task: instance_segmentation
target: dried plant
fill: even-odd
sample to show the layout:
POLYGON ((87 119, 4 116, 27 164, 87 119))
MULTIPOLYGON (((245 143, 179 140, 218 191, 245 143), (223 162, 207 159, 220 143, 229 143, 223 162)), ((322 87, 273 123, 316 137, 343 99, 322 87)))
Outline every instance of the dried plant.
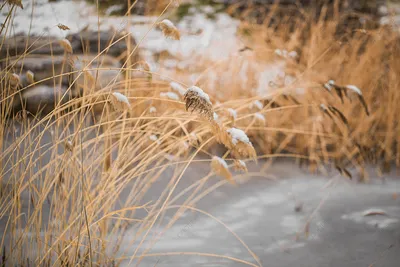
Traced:
POLYGON ((211 163, 211 167, 212 169, 216 174, 221 176, 228 180, 229 182, 234 183, 234 180, 232 179, 232 175, 229 170, 228 166, 224 159, 221 158, 216 156, 213 156, 211 163))
POLYGON ((16 87, 20 85, 21 80, 18 74, 14 73, 10 74, 9 77, 10 85, 15 88, 16 87))
POLYGON ((63 48, 66 53, 70 53, 71 54, 73 53, 73 49, 71 44, 69 40, 67 39, 61 39, 63 40, 59 40, 59 43, 63 48))
POLYGON ((235 160, 234 163, 234 167, 236 171, 248 172, 248 170, 246 164, 243 160, 235 160))
POLYGON ((158 25, 162 31, 164 35, 165 36, 171 38, 175 40, 180 40, 180 33, 179 31, 171 21, 167 19, 164 19, 164 20, 158 23, 158 25))
POLYGON ((214 115, 212 104, 208 95, 200 88, 196 86, 191 86, 193 87, 188 88, 185 93, 184 95, 184 99, 186 103, 186 110, 192 112, 196 112, 200 114, 204 114, 209 120, 213 120, 213 113, 214 115))
POLYGON ((63 24, 59 23, 57 26, 58 28, 65 31, 65 30, 69 30, 71 29, 67 26, 63 24))
POLYGON ((14 5, 20 7, 22 10, 23 8, 22 0, 7 0, 6 3, 7 1, 10 5, 14 5))
POLYGON ((32 71, 28 70, 26 73, 26 77, 29 84, 33 84, 35 83, 34 78, 34 73, 32 71))
POLYGON ((113 92, 111 95, 111 102, 114 108, 121 111, 130 110, 131 108, 131 106, 128 98, 124 95, 118 92, 113 92))

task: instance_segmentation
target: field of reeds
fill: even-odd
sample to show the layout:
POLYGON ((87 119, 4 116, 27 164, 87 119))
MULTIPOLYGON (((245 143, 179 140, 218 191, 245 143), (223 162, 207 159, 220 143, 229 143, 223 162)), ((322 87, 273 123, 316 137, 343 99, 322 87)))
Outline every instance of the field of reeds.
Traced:
MULTIPOLYGON (((373 166, 379 176, 400 165, 400 104, 400 61, 399 33, 390 26, 371 26, 367 23, 345 27, 342 23, 350 14, 325 7, 315 16, 303 11, 300 16, 282 15, 279 22, 271 22, 275 9, 266 14, 263 23, 242 20, 237 33, 244 46, 227 59, 215 61, 206 56, 197 62, 196 71, 202 73, 190 84, 191 67, 186 67, 166 76, 152 70, 148 63, 137 55, 143 40, 132 40, 129 32, 123 31, 105 46, 84 62, 80 69, 75 68, 76 52, 71 39, 48 40, 45 36, 33 36, 22 52, 10 51, 4 44, 17 39, 12 33, 12 17, 21 9, 21 0, 0 2, 1 11, 9 13, 0 28, 1 71, 0 138, 1 155, 0 194, 1 263, 6 266, 54 266, 90 265, 113 266, 127 260, 138 265, 143 257, 163 257, 149 253, 151 246, 160 236, 152 234, 153 229, 165 223, 164 214, 173 212, 172 220, 161 231, 166 231, 187 209, 198 212, 195 204, 216 188, 236 184, 236 176, 247 172, 246 163, 254 160, 263 171, 277 158, 290 158, 311 172, 337 172, 349 179, 368 182, 367 166, 373 166), (63 50, 61 55, 54 55, 61 63, 50 68, 53 75, 39 79, 33 70, 27 70, 24 64, 42 45, 63 50), (105 65, 106 55, 119 42, 124 42, 126 48, 122 66, 105 65), (273 80, 265 84, 260 83, 260 76, 270 64, 284 67, 273 80), (133 229, 135 234, 132 238, 133 254, 124 254, 120 243, 126 232, 133 229), (52 83, 53 93, 42 96, 38 85, 52 83), (103 71, 111 71, 117 74, 100 85, 98 81, 103 71), (189 168, 194 178, 182 188, 182 179, 189 168), (196 166, 208 168, 204 175, 197 175, 196 166), (66 79, 68 87, 61 90, 66 79)), ((159 30, 171 41, 180 42, 185 34, 165 16, 177 8, 172 2, 163 5, 151 30, 159 30)), ((228 259, 253 266, 261 265, 234 258, 228 259)), ((58 24, 59 31, 68 31, 68 25, 58 24)), ((223 255, 203 255, 199 256, 227 258, 223 255)), ((137 1, 129 1, 128 6, 134 6, 137 1)))

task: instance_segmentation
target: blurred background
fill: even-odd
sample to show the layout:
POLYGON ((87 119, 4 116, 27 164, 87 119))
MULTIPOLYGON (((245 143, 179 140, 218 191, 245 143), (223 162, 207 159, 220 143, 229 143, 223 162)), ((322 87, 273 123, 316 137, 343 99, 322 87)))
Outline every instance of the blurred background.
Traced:
POLYGON ((0 5, 0 265, 5 266, 351 266, 399 266, 400 226, 400 185, 398 169, 400 162, 400 1, 372 0, 157 0, 1 0, 0 5))

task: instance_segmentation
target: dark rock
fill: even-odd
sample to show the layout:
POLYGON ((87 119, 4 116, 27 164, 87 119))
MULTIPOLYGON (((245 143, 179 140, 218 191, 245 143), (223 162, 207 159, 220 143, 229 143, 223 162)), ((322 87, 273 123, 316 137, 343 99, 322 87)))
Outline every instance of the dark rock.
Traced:
POLYGON ((123 80, 123 77, 120 70, 121 66, 120 62, 116 59, 112 57, 108 56, 101 56, 95 60, 96 55, 82 55, 77 57, 74 61, 73 68, 76 71, 83 70, 84 68, 89 69, 87 72, 89 75, 79 72, 75 72, 72 76, 72 81, 76 92, 82 92, 85 88, 98 90, 103 88, 114 84, 123 80), (89 64, 93 59, 93 61, 89 66, 89 64), (92 85, 95 81, 95 86, 92 85))
MULTIPOLYGON (((59 43, 60 38, 52 37, 39 37, 22 35, 18 35, 11 38, 5 38, 4 43, 0 48, 0 56, 5 59, 7 56, 16 56, 21 55, 25 53, 32 55, 33 54, 56 55, 60 55, 64 53, 64 49, 59 43)), ((80 42, 71 42, 72 49, 74 51, 80 47, 80 42)))
POLYGON ((58 56, 40 55, 33 55, 31 56, 27 56, 19 60, 13 60, 10 62, 10 66, 13 66, 13 70, 17 73, 19 72, 23 75, 28 71, 32 71, 34 74, 35 81, 43 81, 40 83, 49 85, 60 84, 68 85, 69 78, 67 74, 61 77, 54 77, 62 73, 66 73, 72 70, 70 61, 67 57, 59 55, 58 56))
POLYGON ((29 71, 33 72, 35 81, 42 85, 50 85, 48 86, 61 85, 68 86, 74 82, 74 88, 82 88, 84 84, 84 80, 85 76, 75 72, 71 75, 66 74, 72 71, 77 71, 81 70, 87 66, 87 69, 91 69, 89 72, 96 81, 96 89, 109 85, 115 78, 116 82, 123 80, 119 69, 121 65, 118 60, 110 56, 104 55, 98 57, 93 54, 91 55, 77 55, 67 57, 63 56, 41 56, 39 55, 27 56, 19 60, 11 61, 12 69, 15 73, 20 73, 21 82, 20 87, 22 88, 28 85, 26 78, 26 72, 29 71), (93 62, 88 66, 88 65, 93 59, 93 62), (66 75, 59 76, 64 73, 66 75), (79 75, 79 78, 74 81, 79 75), (102 69, 96 70, 99 68, 104 68, 102 69))
POLYGON ((44 115, 50 113, 60 102, 61 104, 65 103, 72 98, 72 94, 70 93, 65 94, 67 89, 66 87, 53 87, 45 85, 41 85, 30 88, 24 90, 14 97, 14 103, 13 101, 14 110, 26 110, 33 114, 39 114, 44 115))
POLYGON ((126 37, 117 42, 122 36, 122 34, 110 31, 97 32, 84 30, 79 33, 68 35, 67 38, 71 43, 79 43, 81 44, 78 50, 74 50, 74 52, 87 53, 99 53, 99 43, 100 45, 100 52, 107 49, 103 54, 110 55, 116 57, 120 55, 127 50, 126 38, 131 38, 132 47, 136 47, 136 42, 132 36, 126 37), (111 47, 107 48, 112 42, 115 42, 111 47))

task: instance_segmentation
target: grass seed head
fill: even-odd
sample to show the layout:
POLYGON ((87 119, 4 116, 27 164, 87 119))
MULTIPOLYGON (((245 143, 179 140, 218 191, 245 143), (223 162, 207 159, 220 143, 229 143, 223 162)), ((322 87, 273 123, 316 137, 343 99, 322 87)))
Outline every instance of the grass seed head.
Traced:
POLYGON ((71 29, 67 26, 63 24, 59 23, 57 26, 58 28, 65 31, 65 30, 69 30, 71 29))
POLYGON ((149 113, 156 113, 157 111, 157 109, 153 106, 152 105, 149 109, 149 113))
POLYGON ((228 180, 229 182, 234 183, 233 178, 232 180, 232 175, 229 170, 228 166, 224 159, 221 158, 216 156, 213 156, 211 163, 211 167, 212 169, 216 174, 221 176, 228 180))
POLYGON ((164 35, 165 36, 171 38, 175 40, 180 40, 180 33, 179 31, 171 21, 167 19, 164 19, 164 20, 158 23, 158 25, 162 31, 164 35))
POLYGON ((20 83, 20 78, 18 74, 14 73, 11 73, 9 77, 10 85, 14 87, 18 86, 20 83))
POLYGON ((69 141, 65 141, 64 145, 65 149, 71 152, 73 151, 74 146, 73 142, 72 142, 68 140, 69 141))
POLYGON ((228 108, 227 110, 229 114, 230 118, 231 116, 232 121, 235 121, 237 118, 237 114, 236 110, 232 109, 233 108, 228 108))
POLYGON ((113 106, 116 110, 124 111, 125 110, 129 110, 131 107, 129 100, 126 96, 118 92, 113 92, 111 96, 111 102, 113 106))
POLYGON ((245 132, 239 129, 235 128, 231 128, 227 129, 223 126, 219 125, 216 125, 212 128, 218 142, 224 144, 226 148, 228 148, 233 156, 236 158, 244 157, 247 158, 251 158, 256 159, 256 153, 254 148, 248 137, 245 132))
POLYGON ((14 5, 20 7, 22 10, 23 8, 22 0, 7 0, 7 1, 10 5, 14 5))
POLYGON ((63 40, 59 40, 59 43, 63 48, 66 53, 68 53, 72 54, 73 52, 72 46, 69 40, 65 39, 61 39, 63 40))
POLYGON ((188 88, 185 93, 184 95, 184 99, 186 103, 186 110, 192 112, 198 112, 199 114, 203 114, 207 116, 210 120, 214 120, 214 114, 212 104, 208 95, 200 88, 196 86, 191 86, 193 87, 188 88))
POLYGON ((29 84, 33 84, 35 82, 34 79, 34 73, 32 71, 28 70, 26 73, 26 77, 29 84))
POLYGON ((234 163, 234 167, 236 171, 248 172, 247 167, 245 162, 241 160, 235 160, 234 163))

